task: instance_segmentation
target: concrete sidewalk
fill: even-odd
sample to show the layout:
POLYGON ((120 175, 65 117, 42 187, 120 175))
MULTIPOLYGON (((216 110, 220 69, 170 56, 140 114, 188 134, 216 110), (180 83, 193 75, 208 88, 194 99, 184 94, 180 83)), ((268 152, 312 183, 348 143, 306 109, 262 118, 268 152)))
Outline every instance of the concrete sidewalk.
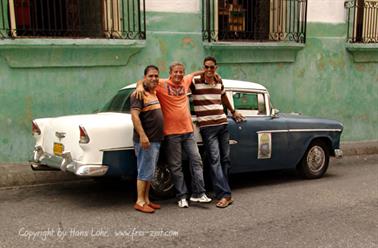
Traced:
MULTIPOLYGON (((80 178, 71 173, 67 173, 59 171, 32 171, 29 164, 0 164, 0 187, 7 187, 27 185, 50 183, 54 183, 59 182, 72 180, 85 179, 81 177, 80 178)), ((378 140, 376 141, 350 142, 346 142, 341 144, 341 148, 344 152, 344 156, 354 156, 359 155, 378 154, 378 140)))

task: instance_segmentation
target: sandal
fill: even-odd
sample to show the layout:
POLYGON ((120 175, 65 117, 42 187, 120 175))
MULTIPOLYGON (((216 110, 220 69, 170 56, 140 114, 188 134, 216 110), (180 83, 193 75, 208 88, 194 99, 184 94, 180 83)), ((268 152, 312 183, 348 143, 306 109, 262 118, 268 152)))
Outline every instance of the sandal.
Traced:
POLYGON ((221 200, 220 199, 216 205, 216 207, 222 208, 226 208, 227 207, 233 203, 233 199, 230 197, 223 197, 221 200))

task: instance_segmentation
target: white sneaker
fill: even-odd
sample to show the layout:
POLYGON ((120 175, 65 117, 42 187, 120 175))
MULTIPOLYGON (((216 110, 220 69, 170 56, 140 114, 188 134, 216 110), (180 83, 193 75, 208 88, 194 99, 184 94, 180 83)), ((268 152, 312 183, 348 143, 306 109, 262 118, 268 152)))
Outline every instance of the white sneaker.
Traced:
POLYGON ((189 206, 189 205, 186 199, 184 197, 182 200, 181 198, 178 202, 178 206, 181 208, 188 208, 189 206))
POLYGON ((190 197, 190 201, 194 202, 207 203, 211 202, 212 200, 211 198, 207 197, 207 195, 206 194, 202 194, 202 196, 200 197, 190 197))

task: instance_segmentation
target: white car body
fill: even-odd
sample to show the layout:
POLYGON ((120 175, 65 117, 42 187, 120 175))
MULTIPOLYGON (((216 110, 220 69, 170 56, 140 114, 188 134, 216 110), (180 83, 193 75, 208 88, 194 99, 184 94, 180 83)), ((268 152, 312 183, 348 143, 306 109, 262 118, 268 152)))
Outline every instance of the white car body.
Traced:
MULTIPOLYGON (((296 114, 278 114, 278 110, 272 108, 269 94, 265 87, 259 84, 241 81, 222 79, 230 103, 247 118, 244 122, 235 123, 228 112, 228 128, 230 136, 230 158, 232 162, 230 174, 255 171, 285 169, 298 169, 305 178, 318 178, 324 175, 327 169, 330 156, 340 157, 343 153, 340 149, 340 136, 344 126, 338 121, 309 117, 296 114)), ((54 169, 72 172, 79 176, 99 176, 136 177, 136 161, 133 145, 133 127, 130 113, 129 97, 135 86, 134 84, 122 88, 104 108, 102 112, 94 114, 35 119, 33 123, 33 134, 36 140, 33 156, 31 163, 33 169, 38 170, 54 169)), ((172 186, 166 161, 160 157, 157 170, 159 182, 151 184, 155 191, 168 191, 172 186)), ((192 115, 197 142, 201 144, 201 138, 196 124, 196 116, 192 115)))
MULTIPOLYGON (((100 176, 105 175, 108 169, 108 165, 103 164, 104 156, 104 152, 110 151, 133 150, 133 143, 132 139, 133 133, 133 127, 130 113, 105 112, 92 114, 65 116, 59 117, 35 119, 33 122, 40 130, 40 135, 36 132, 33 133, 36 142, 31 163, 34 170, 52 168, 72 172, 79 176, 100 176), (80 143, 80 127, 84 128, 89 138, 89 143, 80 143), (55 144, 63 145, 63 152, 58 154, 54 149, 55 144)), ((226 88, 251 89, 266 92, 266 88, 259 84, 241 81, 231 80, 222 80, 226 88)), ((132 84, 120 89, 134 89, 136 84, 132 84)), ((201 138, 196 128, 195 133, 199 143, 201 138)))

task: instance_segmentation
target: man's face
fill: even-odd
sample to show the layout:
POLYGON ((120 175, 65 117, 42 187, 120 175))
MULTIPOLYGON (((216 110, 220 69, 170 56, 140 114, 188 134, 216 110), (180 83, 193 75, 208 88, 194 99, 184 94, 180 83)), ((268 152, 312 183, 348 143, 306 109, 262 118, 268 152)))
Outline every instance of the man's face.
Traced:
POLYGON ((214 77, 216 69, 217 69, 217 67, 213 61, 209 60, 208 60, 204 62, 204 75, 209 78, 214 77))
POLYGON ((174 84, 180 84, 184 76, 185 70, 184 72, 184 67, 180 65, 175 65, 170 72, 170 78, 174 84))
POLYGON ((159 79, 159 73, 156 69, 150 68, 147 73, 144 77, 145 86, 150 90, 154 90, 156 87, 158 83, 159 79))

